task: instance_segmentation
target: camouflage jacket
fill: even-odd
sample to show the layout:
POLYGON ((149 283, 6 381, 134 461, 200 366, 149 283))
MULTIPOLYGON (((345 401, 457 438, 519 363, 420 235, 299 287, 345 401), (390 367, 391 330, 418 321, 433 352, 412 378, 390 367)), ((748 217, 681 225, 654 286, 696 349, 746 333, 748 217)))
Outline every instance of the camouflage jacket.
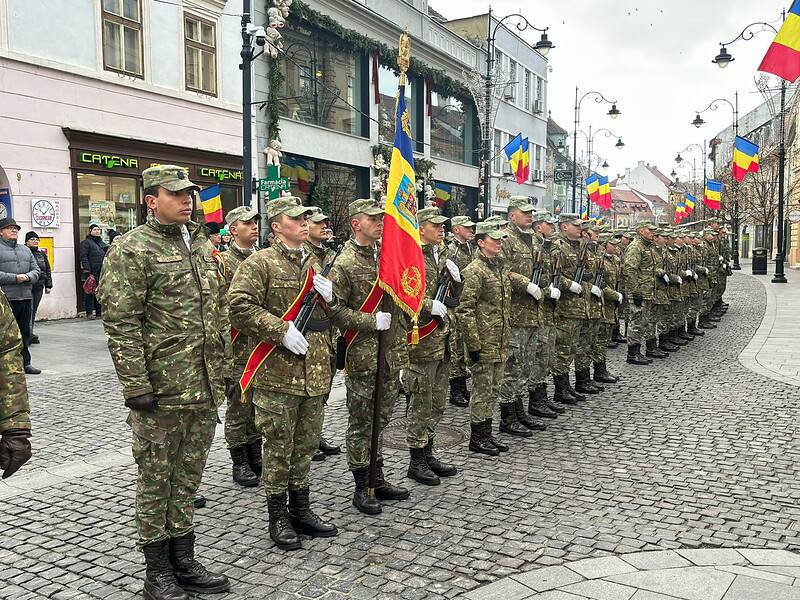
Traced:
POLYGON ((4 293, 0 292, 0 433, 10 429, 31 429, 27 388, 23 367, 21 335, 14 316, 4 293))
POLYGON ((465 269, 462 273, 464 284, 457 313, 462 328, 467 350, 480 352, 480 360, 484 362, 502 362, 507 360, 511 329, 511 282, 509 276, 510 272, 502 257, 488 258, 479 251, 477 256, 465 269))
POLYGON ((619 256, 604 253, 602 258, 605 268, 604 281, 604 285, 602 289, 602 311, 601 318, 603 323, 616 324, 618 320, 618 310, 619 304, 617 300, 617 287, 621 280, 621 260, 619 256))
MULTIPOLYGON (((438 263, 434 256, 434 245, 424 244, 422 248, 425 266, 426 285, 425 296, 418 321, 420 328, 432 320, 431 310, 433 298, 436 294, 443 276, 449 276, 445 265, 445 261, 452 258, 451 250, 443 244, 438 247, 438 263)), ((429 335, 421 339, 418 344, 409 346, 409 358, 410 362, 438 361, 442 360, 447 349, 454 342, 450 334, 454 327, 453 309, 448 309, 448 315, 443 319, 444 324, 439 326, 429 335)), ((447 297, 456 299, 460 296, 462 285, 451 280, 448 291, 447 297)))
POLYGON ((545 240, 538 235, 533 235, 533 246, 534 266, 536 266, 541 258, 542 266, 542 273, 539 285, 542 290, 542 299, 538 301, 539 313, 538 318, 540 326, 552 325, 554 321, 557 302, 549 299, 550 287, 553 277, 553 269, 554 265, 553 256, 553 244, 551 240, 545 240))
POLYGON ((692 247, 694 264, 698 275, 697 284, 698 292, 707 292, 710 288, 710 284, 709 275, 705 271, 707 259, 707 251, 704 241, 698 245, 692 247))
MULTIPOLYGON (((350 238, 346 243, 330 274, 330 278, 334 283, 334 292, 338 301, 333 323, 342 331, 353 330, 358 332, 348 351, 346 369, 348 373, 375 373, 377 369, 377 354, 379 333, 375 328, 375 316, 359 310, 376 282, 380 244, 376 248, 361 246, 350 238)), ((388 344, 386 348, 386 357, 389 367, 394 370, 407 366, 409 360, 406 338, 408 321, 399 310, 392 308, 392 323, 388 333, 388 344)))
POLYGON ((625 250, 623 261, 623 273, 625 289, 630 300, 633 301, 635 297, 640 296, 645 300, 654 300, 656 291, 655 276, 656 269, 660 268, 660 258, 657 253, 655 244, 637 235, 625 250))
POLYGON ((656 261, 654 266, 656 266, 654 280, 654 303, 661 305, 669 304, 671 301, 669 294, 670 285, 664 279, 664 275, 669 276, 670 269, 669 260, 669 253, 666 246, 658 246, 653 244, 654 253, 656 261))
MULTIPOLYGON (((236 339, 232 344, 232 360, 227 369, 225 374, 227 378, 237 379, 241 376, 244 367, 249 357, 257 342, 257 340, 250 339, 247 335, 242 332, 238 332, 236 339)), ((232 243, 228 249, 219 255, 224 265, 224 270, 227 288, 229 288, 233 278, 234 274, 243 262, 254 253, 243 251, 232 243)))
POLYGON ((561 296, 557 304, 557 318, 584 319, 588 317, 585 293, 575 294, 569 290, 577 269, 581 247, 581 240, 572 240, 560 235, 554 242, 553 258, 559 260, 562 273, 560 285, 561 296))
POLYGON ((226 354, 230 356, 230 327, 222 265, 213 254, 214 248, 204 233, 204 228, 193 222, 187 224, 192 250, 187 249, 179 225, 159 223, 151 214, 145 224, 134 229, 112 245, 104 260, 103 273, 98 290, 98 298, 104 308, 104 326, 110 352, 126 399, 153 392, 161 407, 184 407, 218 405, 224 400, 224 372, 226 368, 226 354))
POLYGON ((667 262, 669 266, 668 272, 670 283, 668 290, 668 294, 671 302, 678 302, 682 300, 682 288, 686 281, 685 275, 682 274, 680 253, 677 246, 671 245, 666 248, 667 256, 667 262))
POLYGON ((510 269, 510 280, 512 285, 511 308, 511 320, 515 327, 539 327, 539 308, 538 303, 526 290, 532 279, 534 267, 533 234, 522 232, 517 226, 509 225, 506 229, 508 236, 503 242, 503 254, 506 266, 510 269))
POLYGON ((687 245, 679 246, 679 272, 684 281, 682 288, 682 298, 686 300, 689 296, 697 294, 697 289, 694 277, 687 277, 685 271, 691 268, 693 259, 692 246, 687 245))
MULTIPOLYGON (((269 248, 261 250, 240 265, 233 278, 229 294, 231 322, 235 327, 255 340, 274 345, 274 349, 256 373, 252 383, 255 388, 298 396, 313 397, 327 394, 330 388, 331 376, 331 346, 329 333, 306 331, 304 335, 308 343, 308 350, 305 356, 296 355, 283 347, 282 341, 290 325, 281 317, 300 295, 309 267, 319 274, 321 268, 315 256, 307 251, 290 249, 277 239, 269 248)), ((326 320, 325 308, 318 302, 312 318, 326 320)))
POLYGON ((459 268, 459 270, 463 270, 475 257, 477 250, 475 244, 472 242, 466 242, 462 243, 454 239, 448 246, 451 254, 451 258, 459 268))
POLYGON ((716 242, 710 242, 704 239, 704 245, 706 253, 704 265, 708 268, 709 274, 709 282, 712 287, 718 283, 722 270, 722 265, 720 261, 720 256, 718 247, 716 242))
POLYGON ((588 245, 588 249, 582 286, 587 309, 588 318, 593 319, 600 319, 602 315, 602 294, 600 299, 591 293, 592 286, 595 285, 596 278, 599 271, 602 259, 601 252, 598 248, 598 244, 594 241, 588 242, 583 242, 588 245))

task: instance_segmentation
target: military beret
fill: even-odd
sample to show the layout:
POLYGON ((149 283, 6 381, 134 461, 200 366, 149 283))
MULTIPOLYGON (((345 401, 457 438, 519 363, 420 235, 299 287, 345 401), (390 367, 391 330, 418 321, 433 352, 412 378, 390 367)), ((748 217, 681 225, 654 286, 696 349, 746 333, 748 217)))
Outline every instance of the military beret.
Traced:
POLYGON ((417 211, 417 220, 420 224, 427 221, 437 225, 442 224, 448 221, 448 218, 443 216, 438 208, 433 206, 429 206, 421 209, 417 211))
POLYGON ((474 227, 475 223, 467 216, 460 215, 451 218, 451 226, 455 226, 474 227))
POLYGON ((512 196, 509 201, 508 210, 515 209, 524 212, 531 212, 535 210, 535 206, 530 202, 530 198, 527 196, 512 196))
POLYGON ((250 206, 239 206, 229 211, 225 218, 226 225, 231 225, 237 221, 247 222, 259 216, 259 214, 255 208, 250 206))
POLYGON ((508 235, 505 231, 499 228, 496 221, 487 220, 476 224, 476 235, 486 235, 491 238, 497 240, 506 238, 508 235))
POLYGON ((353 217, 358 214, 362 213, 371 216, 383 215, 384 211, 374 199, 359 199, 350 203, 348 207, 349 216, 353 217))
POLYGON ((267 218, 271 220, 281 214, 285 214, 290 217, 294 218, 304 214, 309 215, 314 211, 311 208, 303 206, 300 198, 293 196, 284 196, 267 202, 267 218))
POLYGON ((200 187, 190 181, 184 168, 176 165, 158 165, 144 170, 142 173, 143 186, 145 189, 155 186, 159 186, 173 192, 176 192, 191 188, 199 191, 200 187))

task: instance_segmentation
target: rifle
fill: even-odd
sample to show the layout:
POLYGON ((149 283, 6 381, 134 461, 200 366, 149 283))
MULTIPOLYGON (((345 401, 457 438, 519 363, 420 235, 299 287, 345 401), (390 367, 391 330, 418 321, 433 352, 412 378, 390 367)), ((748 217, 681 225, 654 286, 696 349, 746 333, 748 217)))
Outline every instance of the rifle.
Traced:
MULTIPOLYGON (((320 296, 317 292, 312 290, 306 293, 302 301, 301 307, 294 322, 296 328, 304 335, 311 320, 311 316, 320 300, 320 296)), ((344 247, 344 244, 334 239, 325 245, 334 250, 334 254, 330 261, 324 266, 320 274, 324 277, 328 276, 336 260, 344 247)))
POLYGON ((560 289, 560 281, 562 276, 561 259, 560 254, 557 254, 554 261, 554 267, 553 278, 551 284, 552 288, 560 289))
MULTIPOLYGON (((604 256, 600 258, 600 266, 596 275, 594 283, 595 286, 602 290, 604 286, 605 282, 605 263, 604 256)), ((601 299, 594 297, 599 301, 601 299)))
MULTIPOLYGON (((449 309, 456 308, 459 304, 459 300, 448 296, 453 280, 449 270, 446 267, 440 276, 440 280, 435 294, 434 299, 444 304, 449 309)), ((436 316, 431 317, 437 322, 440 327, 444 326, 444 321, 442 317, 436 316)))
POLYGON ((580 254, 578 263, 573 281, 582 284, 585 271, 585 264, 588 254, 588 243, 584 243, 580 254))
POLYGON ((543 250, 539 249, 537 253, 537 259, 532 273, 531 282, 538 286, 540 285, 542 275, 543 271, 543 250))
MULTIPOLYGON (((662 270, 667 277, 669 275, 667 254, 668 250, 665 246, 663 250, 662 261, 662 270)), ((668 282, 667 285, 669 285, 668 282)))

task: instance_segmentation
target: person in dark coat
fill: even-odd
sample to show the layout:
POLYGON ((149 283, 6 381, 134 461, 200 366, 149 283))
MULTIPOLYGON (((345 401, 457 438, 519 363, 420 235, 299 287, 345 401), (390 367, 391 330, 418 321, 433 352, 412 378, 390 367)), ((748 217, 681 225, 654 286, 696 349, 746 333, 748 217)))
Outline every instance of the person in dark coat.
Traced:
POLYGON ((40 270, 40 276, 36 283, 32 286, 33 303, 32 307, 30 344, 40 344, 38 336, 34 333, 35 320, 38 308, 44 293, 50 294, 53 286, 52 275, 49 261, 47 255, 39 247, 39 236, 35 231, 29 231, 25 237, 25 244, 30 250, 40 270))
MULTIPOLYGON (((99 284, 101 274, 102 266, 108 246, 101 238, 101 229, 99 225, 95 223, 90 223, 87 237, 80 243, 80 261, 82 272, 82 281, 86 281, 91 274, 95 279, 99 284)), ((84 305, 87 318, 92 319, 101 316, 101 307, 94 294, 88 294, 84 293, 84 305)))

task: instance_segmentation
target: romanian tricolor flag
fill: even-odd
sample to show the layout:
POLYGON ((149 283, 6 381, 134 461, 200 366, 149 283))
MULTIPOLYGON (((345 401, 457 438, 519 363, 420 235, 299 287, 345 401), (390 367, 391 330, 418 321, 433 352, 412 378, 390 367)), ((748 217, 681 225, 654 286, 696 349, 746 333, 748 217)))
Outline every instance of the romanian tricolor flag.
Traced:
POLYGON ((704 199, 705 206, 712 210, 720 210, 721 206, 721 194, 723 185, 721 182, 713 180, 707 180, 706 185, 704 199))
POLYGON ((304 193, 308 193, 310 190, 310 179, 308 165, 303 159, 297 158, 294 161, 294 168, 297 181, 297 185, 299 190, 304 193))
POLYGON ((212 222, 223 223, 223 214, 221 200, 221 191, 219 183, 199 191, 199 195, 204 215, 204 219, 206 223, 212 222))
POLYGON ((401 74, 396 107, 395 139, 390 162, 382 242, 379 264, 378 285, 393 298, 399 307, 413 319, 415 332, 417 329, 417 319, 425 294, 425 269, 416 214, 417 206, 412 138, 405 98, 405 73, 401 74))
POLYGON ((580 218, 585 221, 590 219, 589 218, 588 209, 586 209, 581 212, 580 218))
POLYGON ((800 0, 794 0, 783 24, 757 70, 770 73, 790 82, 795 82, 800 74, 800 0))
POLYGON ((523 140, 520 132, 512 139, 508 143, 503 150, 509 162, 512 171, 518 184, 524 183, 525 179, 522 175, 524 166, 523 140))
POLYGON ((612 200, 611 191, 609 181, 607 176, 600 177, 598 182, 599 186, 599 198, 598 205, 602 208, 607 210, 611 208, 612 200))
POLYGON ((695 207, 696 203, 696 198, 687 192, 685 195, 684 200, 686 215, 691 215, 695 207))
POLYGON ((679 223, 682 220, 687 217, 685 202, 682 200, 676 203, 675 210, 675 223, 679 223))
POLYGON ((521 172, 517 178, 517 182, 521 184, 520 179, 521 177, 522 181, 527 181, 530 174, 530 153, 529 140, 527 137, 523 139, 522 144, 521 172))
POLYGON ((600 199, 600 177, 596 174, 592 173, 585 181, 586 190, 590 200, 595 203, 599 205, 600 199))
POLYGON ((737 136, 735 142, 733 158, 733 177, 739 182, 743 181, 745 175, 749 172, 758 172, 759 168, 759 149, 757 145, 744 138, 737 136))
POLYGON ((435 189, 434 192, 437 199, 443 202, 447 202, 451 198, 452 186, 438 181, 435 185, 435 189))

